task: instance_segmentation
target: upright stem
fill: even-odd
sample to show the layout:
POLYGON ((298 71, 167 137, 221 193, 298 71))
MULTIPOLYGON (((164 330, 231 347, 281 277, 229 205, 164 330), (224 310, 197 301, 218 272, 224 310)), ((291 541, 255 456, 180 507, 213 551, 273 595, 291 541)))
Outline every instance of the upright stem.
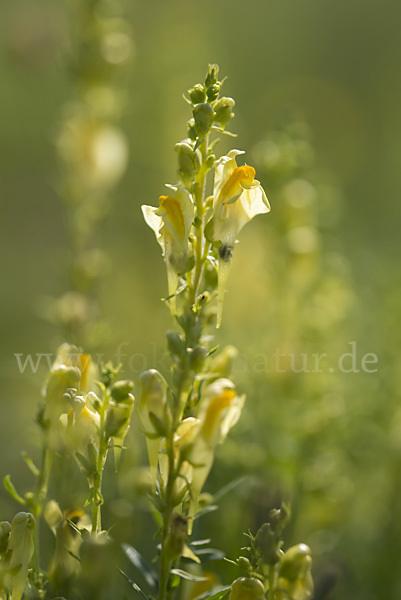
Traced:
POLYGON ((105 437, 105 414, 109 400, 109 392, 106 390, 104 394, 104 398, 103 403, 99 411, 100 416, 99 439, 99 448, 96 466, 96 471, 93 479, 92 492, 92 504, 93 508, 92 515, 92 532, 97 534, 101 529, 101 506, 103 502, 102 489, 103 471, 108 448, 108 441, 105 437))
MULTIPOLYGON (((168 583, 171 566, 174 558, 169 552, 168 539, 174 506, 174 485, 180 469, 175 469, 174 442, 174 434, 184 410, 183 399, 186 390, 182 383, 187 379, 184 365, 181 379, 174 390, 175 402, 172 427, 166 438, 166 450, 169 465, 167 481, 164 494, 164 503, 159 580, 159 600, 167 600, 172 596, 168 591, 168 583)), ((189 277, 190 289, 187 302, 183 314, 192 315, 192 308, 195 303, 202 276, 203 268, 206 258, 204 244, 204 226, 205 198, 207 175, 208 170, 206 164, 208 149, 208 137, 206 137, 200 147, 202 162, 194 189, 194 194, 198 224, 195 245, 195 262, 193 280, 189 277)))

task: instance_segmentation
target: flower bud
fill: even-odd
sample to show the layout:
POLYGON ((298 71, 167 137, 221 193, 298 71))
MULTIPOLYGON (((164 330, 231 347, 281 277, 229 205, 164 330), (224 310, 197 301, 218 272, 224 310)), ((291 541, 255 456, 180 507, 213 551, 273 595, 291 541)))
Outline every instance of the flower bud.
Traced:
POLYGON ((195 120, 194 128, 197 136, 200 137, 207 135, 213 123, 214 113, 213 109, 211 105, 206 103, 200 103, 195 106, 193 111, 193 115, 195 120))
POLYGON ((174 513, 171 518, 170 531, 166 541, 166 551, 169 557, 172 561, 178 558, 182 554, 184 547, 187 534, 187 519, 180 514, 174 513))
POLYGON ((251 564, 248 558, 244 557, 245 556, 240 556, 237 560, 237 562, 238 566, 246 570, 251 571, 251 564))
POLYGON ((181 142, 176 144, 174 149, 178 154, 178 159, 179 169, 180 175, 185 176, 191 176, 195 175, 198 171, 200 166, 200 160, 198 155, 196 151, 194 151, 190 144, 185 142, 181 142))
MULTIPOLYGON (((113 438, 113 444, 115 468, 116 472, 117 472, 120 459, 123 447, 124 440, 129 430, 131 417, 134 405, 134 396, 128 392, 124 398, 114 402, 110 401, 106 416, 105 427, 105 435, 106 439, 113 438)), ((131 384, 133 388, 133 382, 117 382, 124 384, 131 384)), ((127 390, 129 386, 125 385, 125 390, 127 390)), ((121 391, 124 389, 122 385, 121 391)))
POLYGON ((235 101, 232 98, 224 97, 218 101, 214 107, 215 113, 214 121, 224 128, 227 124, 234 116, 233 109, 235 105, 235 101))
POLYGON ((111 388, 111 395, 114 401, 118 403, 121 402, 125 402, 127 398, 128 398, 134 387, 134 382, 130 380, 122 380, 114 383, 111 388))
POLYGON ((281 560, 279 576, 283 577, 292 582, 296 580, 305 573, 306 570, 310 569, 312 560, 311 557, 311 549, 306 545, 302 543, 290 548, 285 552, 281 560))
POLYGON ((6 521, 2 521, 1 523, 0 521, 0 554, 2 554, 6 550, 8 543, 10 535, 11 527, 10 523, 6 521))
POLYGON ((189 357, 190 367, 193 371, 198 372, 202 371, 208 353, 208 349, 203 346, 198 346, 193 349, 188 349, 189 357))
POLYGON ((232 583, 231 588, 231 592, 227 600, 265 600, 265 592, 263 584, 258 579, 242 577, 237 579, 232 583))
POLYGON ((187 126, 187 134, 188 138, 194 141, 196 140, 197 136, 195 129, 195 120, 192 118, 188 121, 187 126))
POLYGON ((8 545, 8 550, 11 550, 11 556, 9 566, 9 571, 11 580, 12 594, 13 600, 21 600, 26 586, 29 564, 34 552, 34 529, 36 525, 35 520, 32 514, 24 512, 19 512, 14 518, 11 525, 11 530, 8 545))
POLYGON ((147 445, 150 467, 152 489, 155 490, 157 473, 158 457, 161 438, 165 435, 165 431, 159 429, 169 427, 171 422, 171 414, 167 398, 167 383, 161 374, 156 369, 151 369, 142 373, 139 379, 139 393, 137 409, 138 416, 147 436, 147 445))
POLYGON ((221 83, 220 82, 216 82, 216 83, 209 87, 207 91, 207 97, 210 102, 212 102, 216 100, 218 96, 221 87, 221 83))
POLYGON ((194 87, 189 90, 188 91, 189 97, 193 105, 204 102, 206 98, 206 95, 204 87, 202 84, 195 84, 194 87))
POLYGON ((219 66, 216 64, 209 64, 208 71, 205 80, 205 84, 206 88, 208 88, 216 83, 219 71, 219 66))
POLYGON ((168 349, 171 355, 175 357, 181 357, 185 350, 184 342, 181 335, 175 331, 167 331, 166 338, 167 336, 167 343, 168 349))

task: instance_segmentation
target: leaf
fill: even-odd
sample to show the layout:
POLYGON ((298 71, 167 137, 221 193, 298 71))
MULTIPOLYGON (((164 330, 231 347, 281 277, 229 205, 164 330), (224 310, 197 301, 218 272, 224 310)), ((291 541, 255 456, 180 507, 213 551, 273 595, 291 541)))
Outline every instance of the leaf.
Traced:
POLYGON ((136 549, 128 544, 122 543, 122 548, 125 554, 130 561, 143 575, 146 581, 151 588, 155 591, 158 589, 158 578, 156 573, 149 563, 146 561, 136 549))
POLYGON ((213 499, 216 503, 218 501, 228 493, 243 483, 249 478, 247 477, 241 477, 229 483, 213 495, 213 499))
POLYGON ((218 506, 216 505, 211 505, 207 506, 198 511, 194 518, 195 519, 197 519, 208 513, 218 510, 218 506))
POLYGON ((29 469, 35 477, 39 477, 40 473, 40 471, 37 466, 36 466, 32 460, 24 450, 21 454, 23 459, 28 467, 29 469))
POLYGON ((148 600, 148 598, 146 595, 136 583, 123 571, 120 568, 116 567, 117 569, 130 584, 133 588, 143 600, 148 600))
POLYGON ((209 538, 206 539, 196 540, 190 542, 190 546, 198 546, 205 545, 209 543, 210 543, 211 539, 209 538))
POLYGON ((207 577, 206 577, 195 575, 181 569, 171 569, 171 573, 183 579, 194 582, 199 582, 208 581, 207 577))
POLYGON ((231 588, 230 586, 226 586, 222 588, 221 588, 213 593, 209 591, 201 595, 196 597, 194 600, 222 600, 225 596, 229 594, 231 588))
POLYGON ((71 520, 67 518, 66 517, 66 522, 80 535, 82 536, 82 530, 71 520))
POLYGON ((205 562, 215 560, 221 560, 225 558, 225 555, 223 551, 217 549, 211 548, 203 548, 198 550, 197 551, 197 556, 200 558, 201 562, 205 562))
POLYGON ((24 498, 23 498, 19 495, 11 481, 10 476, 11 475, 6 475, 4 478, 3 483, 6 490, 14 499, 15 500, 19 503, 26 506, 26 502, 24 498))

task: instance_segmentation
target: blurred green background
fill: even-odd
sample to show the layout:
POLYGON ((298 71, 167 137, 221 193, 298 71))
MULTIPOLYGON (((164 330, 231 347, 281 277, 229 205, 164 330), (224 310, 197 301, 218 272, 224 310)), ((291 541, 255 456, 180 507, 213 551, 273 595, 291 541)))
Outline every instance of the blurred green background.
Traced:
MULTIPOLYGON (((294 512, 287 543, 308 542, 315 555, 316 598, 393 600, 400 598, 401 504, 401 415, 397 358, 401 301, 399 249, 401 146, 400 10, 395 1, 251 0, 245 4, 234 0, 127 2, 112 1, 118 11, 121 4, 134 39, 133 56, 118 83, 129 94, 121 123, 129 145, 129 163, 121 183, 112 194, 112 210, 97 233, 95 242, 109 255, 112 267, 105 273, 98 297, 102 317, 110 329, 98 351, 113 359, 118 349, 127 354, 124 375, 135 378, 141 369, 165 364, 164 331, 171 327, 168 311, 160 300, 166 293, 165 272, 158 245, 141 218, 140 204, 156 204, 165 182, 176 182, 174 144, 184 137, 189 111, 180 94, 204 77, 208 62, 218 62, 223 76, 228 75, 224 93, 236 99, 236 117, 230 126, 239 139, 224 139, 218 147, 219 155, 233 146, 247 151, 246 160, 255 165, 273 208, 269 216, 251 223, 242 234, 230 277, 222 330, 216 335, 217 343, 232 343, 240 349, 236 380, 248 398, 244 417, 221 452, 209 484, 211 492, 244 473, 250 478, 222 501, 222 510, 205 519, 205 528, 217 532, 218 546, 233 558, 243 543, 240 532, 260 525, 270 507, 290 496, 294 512), (360 373, 329 372, 328 362, 323 373, 267 372, 259 361, 277 351, 300 354, 326 353, 334 360, 347 351, 355 340, 360 373), (301 225, 313 229, 313 249, 300 248, 290 230, 301 225), (377 373, 364 373, 359 362, 367 352, 378 355, 377 373), (291 154, 299 141, 309 158, 304 160, 291 154), (308 195, 298 181, 309 181, 308 195)), ((62 339, 59 329, 39 316, 42 298, 61 296, 68 288, 66 270, 69 249, 66 231, 66 209, 57 193, 62 170, 54 148, 63 106, 77 95, 69 64, 71 53, 72 3, 49 0, 9 0, 0 4, 0 93, 1 313, 1 474, 12 472, 15 483, 23 489, 26 475, 19 451, 37 452, 34 418, 46 369, 44 361, 35 372, 19 372, 15 354, 53 353, 62 339)), ((134 492, 139 450, 134 425, 131 440, 136 455, 127 459, 121 489, 109 493, 129 498, 134 492)), ((15 508, 4 492, 0 493, 1 518, 10 518, 15 508)), ((133 518, 131 536, 139 541, 144 527, 133 518)))

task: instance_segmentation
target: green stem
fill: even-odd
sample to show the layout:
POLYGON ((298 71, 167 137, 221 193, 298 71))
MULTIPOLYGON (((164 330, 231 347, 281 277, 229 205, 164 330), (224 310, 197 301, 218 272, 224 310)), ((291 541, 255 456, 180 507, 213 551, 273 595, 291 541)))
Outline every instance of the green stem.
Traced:
POLYGON ((167 596, 167 590, 169 577, 171 566, 171 559, 168 555, 167 541, 173 510, 173 494, 176 475, 174 465, 174 450, 173 443, 174 429, 172 429, 166 440, 166 449, 169 461, 168 476, 165 492, 165 499, 164 497, 165 507, 163 513, 163 526, 161 546, 159 585, 159 600, 164 600, 167 596))
POLYGON ((197 217, 201 221, 197 230, 195 248, 195 267, 194 278, 190 298, 190 305, 194 305, 198 292, 198 288, 201 280, 204 263, 205 261, 203 253, 204 231, 205 194, 206 190, 207 176, 208 169, 206 164, 208 151, 208 135, 200 147, 202 157, 202 161, 199 173, 198 180, 195 185, 195 202, 197 213, 197 217))
POLYGON ((108 441, 105 437, 105 414, 109 401, 109 393, 106 389, 104 397, 103 403, 99 411, 100 418, 99 437, 99 448, 96 466, 96 471, 93 479, 92 492, 92 505, 93 509, 92 514, 92 532, 98 534, 101 530, 101 506, 103 502, 102 491, 103 471, 108 449, 108 441))
POLYGON ((33 499, 33 507, 32 511, 35 518, 36 523, 34 531, 34 554, 33 558, 34 570, 39 576, 41 572, 40 563, 40 549, 39 526, 40 519, 46 499, 51 471, 53 457, 53 453, 49 449, 46 440, 43 445, 41 469, 40 470, 37 479, 36 490, 33 499))

